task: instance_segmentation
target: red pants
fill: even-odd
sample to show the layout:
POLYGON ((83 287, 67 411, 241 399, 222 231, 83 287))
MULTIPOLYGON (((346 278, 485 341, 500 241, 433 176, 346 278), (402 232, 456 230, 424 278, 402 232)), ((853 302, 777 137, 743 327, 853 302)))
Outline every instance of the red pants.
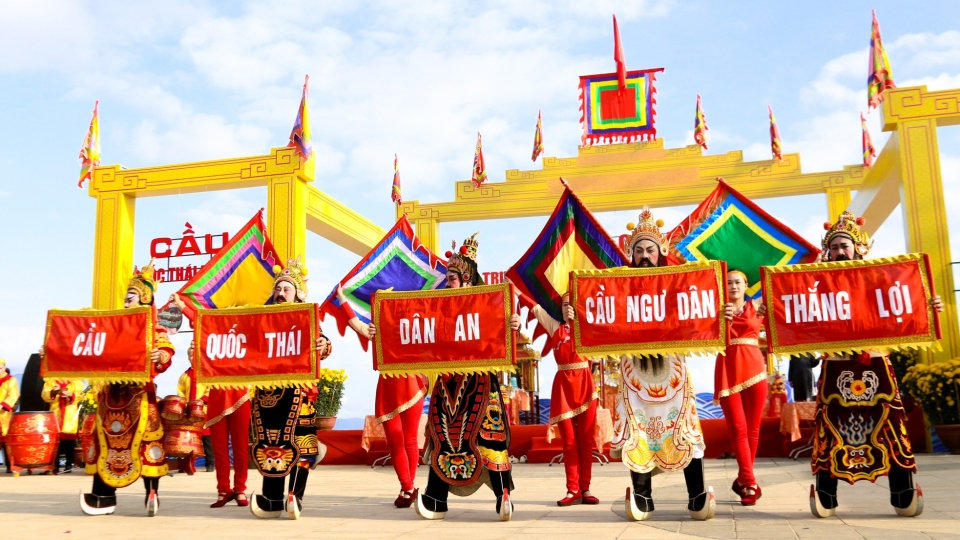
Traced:
POLYGON ((418 435, 423 408, 424 397, 421 397, 414 405, 382 424, 385 434, 390 457, 401 485, 401 490, 407 492, 413 491, 415 478, 419 461, 418 435))
POLYGON ((579 415, 561 421, 557 423, 558 428, 563 445, 563 460, 566 478, 566 486, 568 490, 575 493, 589 490, 592 476, 593 449, 595 445, 596 411, 598 400, 593 399, 588 409, 579 415))
POLYGON ((759 438, 762 411, 766 398, 768 386, 764 380, 743 390, 720 399, 720 404, 725 417, 733 448, 739 469, 738 482, 745 486, 752 486, 757 485, 753 470, 753 466, 756 456, 759 438))
POLYGON ((247 401, 235 411, 224 417, 218 422, 210 427, 211 438, 214 455, 214 462, 217 479, 217 491, 224 494, 245 492, 248 473, 248 447, 251 409, 250 402, 247 401), (234 485, 232 490, 230 484, 230 462, 228 438, 232 440, 234 477, 234 485))

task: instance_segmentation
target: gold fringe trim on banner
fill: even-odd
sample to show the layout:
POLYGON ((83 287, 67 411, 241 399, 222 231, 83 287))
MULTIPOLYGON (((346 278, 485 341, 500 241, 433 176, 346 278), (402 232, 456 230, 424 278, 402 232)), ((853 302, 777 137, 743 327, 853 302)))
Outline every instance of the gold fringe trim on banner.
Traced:
POLYGON ((458 367, 442 368, 401 370, 391 371, 380 371, 381 375, 392 377, 408 375, 425 375, 430 383, 429 390, 432 393, 435 382, 438 377, 442 375, 468 375, 486 373, 490 373, 494 374, 502 372, 513 373, 516 371, 516 366, 511 365, 507 366, 471 367, 458 367))
POLYGON ((792 355, 807 353, 815 353, 833 355, 856 354, 862 352, 875 352, 885 354, 895 351, 911 349, 918 350, 930 350, 939 352, 943 350, 939 341, 912 342, 900 343, 880 343, 876 340, 863 340, 863 341, 850 344, 840 344, 836 343, 813 345, 800 345, 781 348, 781 349, 771 354, 782 359, 787 359, 792 355))

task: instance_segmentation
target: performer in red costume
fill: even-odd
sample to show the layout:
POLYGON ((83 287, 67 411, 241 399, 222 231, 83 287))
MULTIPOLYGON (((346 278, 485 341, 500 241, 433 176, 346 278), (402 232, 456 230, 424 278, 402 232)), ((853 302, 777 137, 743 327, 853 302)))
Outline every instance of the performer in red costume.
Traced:
MULTIPOLYGON (((923 495, 919 484, 914 485, 913 476, 917 468, 905 423, 905 415, 894 370, 887 356, 873 351, 865 351, 857 354, 832 355, 825 359, 818 384, 817 403, 811 466, 817 482, 810 487, 809 503, 812 514, 817 517, 828 517, 836 514, 838 479, 852 483, 861 480, 875 481, 879 476, 888 476, 891 504, 898 515, 906 517, 919 516, 923 510, 923 495), (863 391, 852 390, 855 386, 863 391)), ((845 210, 835 224, 825 223, 826 234, 823 240, 821 261, 847 261, 861 259, 869 253, 872 244, 867 233, 861 230, 864 220, 845 210)), ((931 307, 939 312, 944 311, 941 298, 936 296, 930 300, 931 307)))
MULTIPOLYGON (((401 491, 394 503, 397 508, 409 508, 413 503, 414 484, 419 461, 418 436, 426 391, 426 385, 422 376, 417 375, 389 376, 379 375, 375 398, 376 422, 383 426, 390 457, 401 485, 401 491)), ((363 323, 354 313, 340 287, 337 291, 338 299, 347 316, 350 327, 360 335, 373 340, 377 330, 375 325, 363 323)))
POLYGON ((762 304, 758 309, 753 301, 746 301, 744 293, 748 285, 746 275, 738 270, 730 270, 727 275, 727 302, 724 313, 729 323, 730 341, 725 354, 719 354, 716 361, 714 401, 719 403, 722 408, 739 468, 738 474, 731 489, 740 496, 742 506, 754 506, 762 493, 753 472, 758 445, 762 412, 767 393, 766 374, 766 362, 759 346, 759 334, 765 309, 762 304))
MULTIPOLYGON (((210 388, 203 399, 207 402, 207 415, 204 427, 209 430, 212 452, 208 452, 205 444, 204 452, 216 471, 218 496, 216 501, 209 506, 212 508, 220 508, 232 501, 236 501, 238 506, 246 507, 250 503, 245 493, 248 474, 250 415, 250 391, 244 388, 210 388), (230 449, 232 445, 233 451, 234 482, 232 488, 230 482, 230 449)), ((194 345, 192 340, 188 349, 188 355, 193 359, 194 345)), ((187 372, 192 379, 193 372, 192 367, 187 372)))
MULTIPOLYGON (((85 455, 87 474, 94 475, 92 493, 80 494, 80 509, 87 515, 113 514, 116 508, 116 489, 128 486, 142 476, 146 492, 145 503, 148 517, 155 516, 159 509, 158 487, 160 477, 167 475, 166 456, 162 445, 163 431, 158 412, 155 385, 151 382, 146 384, 103 384, 97 395, 98 407, 94 442, 96 447, 92 460, 85 455)), ((123 308, 152 306, 157 283, 153 278, 154 271, 152 261, 129 280, 123 308)), ((155 324, 151 355, 151 379, 169 369, 174 350, 164 327, 155 324)))
POLYGON ((574 318, 574 310, 570 303, 569 292, 562 296, 562 307, 565 321, 561 323, 555 320, 538 304, 531 311, 547 332, 553 346, 553 354, 559 368, 552 384, 549 424, 558 426, 563 444, 563 460, 566 478, 567 495, 556 503, 559 507, 577 504, 599 505, 599 499, 590 493, 598 395, 588 360, 576 355, 569 322, 574 318))

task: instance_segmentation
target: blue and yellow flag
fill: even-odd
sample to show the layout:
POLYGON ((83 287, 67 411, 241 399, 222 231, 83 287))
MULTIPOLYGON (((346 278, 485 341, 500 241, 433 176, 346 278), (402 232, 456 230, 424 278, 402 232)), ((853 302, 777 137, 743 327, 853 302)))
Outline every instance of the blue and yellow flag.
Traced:
POLYGON ((82 145, 79 157, 81 161, 81 169, 78 187, 82 188, 84 181, 92 179, 92 174, 93 168, 100 165, 100 139, 99 134, 98 101, 96 101, 92 114, 92 118, 82 145))
POLYGON ((309 77, 307 74, 303 88, 302 97, 295 123, 289 137, 289 142, 287 146, 295 148, 295 153, 299 155, 301 162, 305 162, 312 156, 312 142, 309 118, 308 105, 308 85, 309 77))
POLYGON ((692 213, 666 236, 671 239, 671 252, 682 261, 722 260, 726 262, 729 270, 740 270, 746 275, 749 283, 746 296, 750 298, 759 298, 761 291, 759 267, 815 262, 821 251, 791 229, 771 216, 719 178, 719 185, 692 213))

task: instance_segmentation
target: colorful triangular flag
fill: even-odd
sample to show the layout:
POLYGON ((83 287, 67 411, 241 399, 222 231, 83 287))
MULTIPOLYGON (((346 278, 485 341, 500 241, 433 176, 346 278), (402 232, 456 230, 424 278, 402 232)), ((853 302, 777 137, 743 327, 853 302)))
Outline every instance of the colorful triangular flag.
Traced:
POLYGON ((870 136, 865 118, 862 111, 860 115, 861 121, 862 133, 863 167, 868 167, 872 165, 873 159, 877 154, 876 150, 873 144, 870 136))
MULTIPOLYGON (((505 274, 522 294, 521 303, 529 308, 538 304, 556 320, 562 321, 562 294, 568 290, 570 270, 579 269, 602 269, 625 266, 627 262, 620 248, 589 210, 565 183, 566 187, 557 205, 539 235, 521 258, 505 274)), ((532 339, 537 338, 543 331, 539 324, 532 339)))
POLYGON ((870 56, 868 70, 868 112, 870 107, 876 108, 884 99, 885 90, 896 87, 893 77, 889 60, 882 42, 879 25, 875 12, 873 10, 872 27, 870 45, 870 56))
POLYGON ((537 157, 542 154, 544 150, 543 146, 541 114, 538 110, 538 117, 533 144, 532 161, 536 161, 537 157))
POLYGON ((268 237, 262 209, 211 258, 177 293, 184 304, 184 314, 193 321, 197 308, 212 309, 241 305, 264 305, 269 301, 274 283, 274 266, 284 266, 268 237))
POLYGON ((782 149, 780 136, 772 108, 769 104, 768 106, 769 118, 770 122, 770 126, 771 148, 773 157, 780 162, 782 162, 782 154, 781 156, 782 149))
POLYGON ((708 129, 701 105, 701 96, 697 94, 694 137, 696 144, 700 145, 703 149, 707 149, 706 132, 708 129))
POLYGON ((391 198, 398 206, 402 203, 401 192, 400 175, 398 165, 398 159, 395 153, 394 166, 394 172, 392 190, 391 198))
POLYGON ((746 294, 751 298, 758 298, 762 290, 759 280, 759 267, 814 262, 820 253, 817 248, 791 229, 771 216, 720 178, 718 186, 693 212, 671 231, 666 236, 671 239, 671 253, 682 262, 713 260, 725 261, 729 270, 741 270, 747 276, 749 284, 746 294))
POLYGON ((485 167, 485 163, 482 150, 481 134, 478 131, 478 137, 475 150, 475 154, 473 162, 472 183, 478 188, 484 183, 487 178, 487 173, 485 167))
POLYGON ((310 159, 312 152, 312 142, 309 118, 308 105, 308 96, 309 92, 308 87, 309 76, 306 74, 302 93, 302 97, 295 122, 289 138, 289 142, 287 146, 295 148, 295 152, 300 158, 301 162, 305 162, 310 159))
POLYGON ((95 105, 92 113, 92 117, 79 154, 79 158, 81 162, 81 169, 78 187, 82 189, 84 180, 92 180, 92 174, 93 168, 100 165, 101 155, 99 131, 98 106, 99 101, 95 101, 95 105))
POLYGON ((617 19, 615 13, 613 16, 613 25, 615 45, 614 46, 614 59, 616 63, 616 68, 618 83, 618 89, 621 91, 626 90, 626 71, 625 60, 622 47, 617 19))
MULTIPOLYGON (((384 237, 333 289, 320 306, 320 312, 330 314, 336 319, 339 332, 344 336, 348 323, 346 312, 341 306, 336 293, 339 286, 356 316, 365 323, 369 324, 371 319, 370 297, 379 290, 411 291, 439 289, 446 285, 446 263, 421 244, 405 214, 384 237)), ((365 337, 359 336, 365 351, 368 343, 365 337)))

